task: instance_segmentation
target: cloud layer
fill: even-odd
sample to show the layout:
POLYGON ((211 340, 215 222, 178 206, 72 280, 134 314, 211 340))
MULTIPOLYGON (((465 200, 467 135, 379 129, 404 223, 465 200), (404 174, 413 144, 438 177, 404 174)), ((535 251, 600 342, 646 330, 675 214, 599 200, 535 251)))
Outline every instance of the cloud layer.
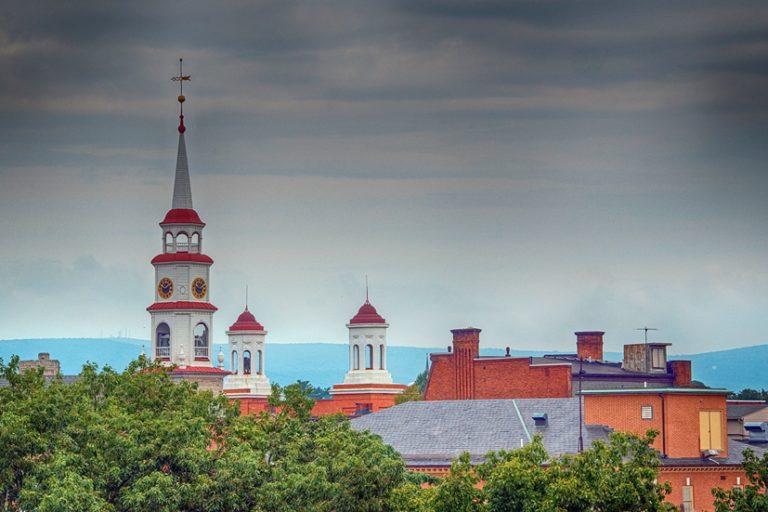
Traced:
POLYGON ((0 270, 7 291, 0 297, 0 338, 95 335, 126 329, 138 336, 149 322, 143 308, 151 302, 152 271, 148 261, 160 247, 157 223, 169 206, 175 152, 176 90, 170 81, 181 55, 192 79, 185 91, 188 146, 196 207, 206 222, 206 250, 215 258, 211 296, 220 309, 213 332, 217 343, 240 310, 246 281, 252 290, 251 307, 274 341, 344 341, 345 323, 362 301, 364 275, 370 275, 373 301, 390 323, 392 344, 445 345, 451 328, 472 324, 482 328, 487 345, 572 350, 574 330, 605 329, 610 350, 636 338, 635 327, 654 325, 678 353, 768 342, 761 330, 768 294, 766 208, 768 144, 768 6, 763 2, 415 2, 201 2, 5 2, 0 8, 0 209, 5 243, 0 245, 0 270))

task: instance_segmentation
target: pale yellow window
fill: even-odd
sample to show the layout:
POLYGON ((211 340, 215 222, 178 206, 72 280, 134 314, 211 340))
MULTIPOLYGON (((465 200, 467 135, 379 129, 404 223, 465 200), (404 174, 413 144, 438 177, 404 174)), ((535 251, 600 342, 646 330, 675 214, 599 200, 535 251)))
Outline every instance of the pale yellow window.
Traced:
POLYGON ((722 414, 721 410, 703 410, 699 412, 700 420, 700 447, 702 451, 711 449, 716 450, 723 450, 722 414))
POLYGON ((682 512, 694 512, 693 486, 687 485, 682 487, 682 512))

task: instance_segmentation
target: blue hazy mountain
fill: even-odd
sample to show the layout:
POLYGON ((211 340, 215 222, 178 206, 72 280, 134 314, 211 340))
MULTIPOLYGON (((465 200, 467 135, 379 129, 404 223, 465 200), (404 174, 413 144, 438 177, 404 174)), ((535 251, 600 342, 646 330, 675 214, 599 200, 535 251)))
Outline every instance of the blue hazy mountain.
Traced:
MULTIPOLYGON (((140 354, 143 346, 149 350, 149 341, 127 338, 73 338, 69 339, 36 339, 0 340, 0 358, 7 362, 14 353, 25 359, 35 359, 40 352, 49 352, 52 358, 60 360, 63 374, 77 374, 84 363, 90 361, 102 366, 108 365, 117 370, 123 370, 129 362, 140 354)), ((273 343, 268 344, 265 361, 268 376, 272 381, 285 385, 300 379, 311 382, 315 386, 326 387, 341 382, 347 369, 348 349, 347 344, 305 343, 273 343)), ((734 390, 739 390, 747 387, 759 389, 768 388, 768 344, 707 353, 671 356, 675 359, 692 359, 693 378, 713 387, 723 387, 734 390)), ((445 348, 429 348, 390 346, 388 350, 389 369, 396 383, 409 383, 425 369, 428 353, 445 351, 445 348)), ((545 353, 541 351, 511 351, 514 356, 539 356, 545 353)), ((503 355, 503 349, 482 349, 482 355, 503 355)), ((607 359, 619 361, 622 357, 620 353, 606 353, 607 359)), ((218 344, 214 346, 214 354, 226 349, 226 345, 218 344)), ((229 363, 225 356, 225 369, 229 363)))

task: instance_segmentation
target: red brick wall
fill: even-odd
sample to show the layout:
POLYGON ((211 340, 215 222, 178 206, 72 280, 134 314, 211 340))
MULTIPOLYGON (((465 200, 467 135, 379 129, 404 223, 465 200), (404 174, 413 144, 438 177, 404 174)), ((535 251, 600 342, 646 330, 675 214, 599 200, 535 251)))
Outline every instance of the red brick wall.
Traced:
POLYGON ((587 395, 584 400, 585 423, 590 424, 606 425, 616 430, 643 435, 650 427, 660 432, 653 446, 661 452, 664 448, 664 441, 661 434, 665 433, 666 454, 671 458, 694 457, 701 457, 699 438, 699 410, 716 409, 722 411, 722 426, 724 451, 719 456, 727 457, 727 451, 725 401, 725 395, 712 395, 664 394, 665 407, 662 415, 662 398, 657 394, 633 394, 627 389, 627 394, 615 395, 587 395), (653 420, 641 420, 641 407, 645 405, 653 405, 653 420), (666 419, 662 429, 662 416, 666 419))
POLYGON ((451 400, 456 399, 456 397, 454 361, 452 352, 447 354, 432 354, 430 357, 431 364, 427 384, 425 391, 425 400, 451 400))
POLYGON ((339 413, 349 416, 354 416, 360 409, 366 409, 370 412, 376 412, 393 406, 395 403, 396 394, 375 393, 353 393, 355 394, 334 395, 331 399, 325 400, 318 400, 312 410, 312 416, 318 416, 339 413))
POLYGON ((541 365, 531 366, 528 358, 485 358, 475 359, 472 363, 472 394, 468 396, 462 395, 457 389, 455 354, 441 354, 430 357, 432 362, 424 400, 479 399, 529 398, 559 398, 572 396, 571 366, 566 364, 541 365))
POLYGON ((672 487, 671 492, 667 497, 667 501, 677 506, 682 506, 682 486, 687 485, 687 479, 690 479, 690 484, 693 488, 694 502, 694 510, 699 511, 714 511, 714 500, 711 490, 718 487, 725 489, 730 489, 736 484, 739 477, 742 485, 746 484, 746 475, 740 467, 721 467, 719 468, 661 468, 659 475, 659 482, 669 482, 672 487))
POLYGON ((571 365, 564 365, 530 366, 528 358, 500 358, 496 359, 480 359, 475 361, 475 392, 474 399, 532 398, 562 398, 572 396, 571 365))

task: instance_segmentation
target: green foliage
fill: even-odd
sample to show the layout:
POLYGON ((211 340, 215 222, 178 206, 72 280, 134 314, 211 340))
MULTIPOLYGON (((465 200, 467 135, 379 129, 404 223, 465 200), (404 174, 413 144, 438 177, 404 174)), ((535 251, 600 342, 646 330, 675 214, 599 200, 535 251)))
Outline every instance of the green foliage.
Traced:
POLYGON ((276 413, 242 417, 226 398, 199 391, 192 384, 171 382, 165 369, 142 360, 133 363, 126 372, 117 373, 108 368, 98 372, 95 366, 85 366, 77 383, 66 385, 59 378, 47 383, 39 371, 19 373, 17 358, 6 365, 0 360, 0 376, 10 383, 0 390, 0 511, 33 510, 49 512, 82 511, 225 511, 372 511, 391 510, 390 501, 394 490, 406 484, 404 464, 397 454, 372 434, 352 430, 347 419, 337 415, 314 421, 309 417, 313 403, 300 383, 275 389, 270 401, 276 413))
POLYGON ((719 488, 712 490, 715 498, 715 512, 733 511, 744 512, 763 512, 768 510, 768 496, 766 492, 768 488, 768 453, 761 458, 757 457, 752 450, 747 449, 743 452, 744 458, 743 466, 749 483, 741 489, 724 490, 719 488))
POLYGON ((768 390, 765 389, 757 390, 749 388, 745 388, 738 392, 729 392, 727 399, 744 400, 759 400, 768 401, 768 390))
POLYGON ((416 401, 423 400, 424 393, 428 376, 427 369, 418 375, 413 383, 405 390, 403 394, 399 395, 395 398, 395 403, 400 404, 412 401, 416 401))
POLYGON ((486 510, 483 491, 478 486, 480 479, 471 464, 469 453, 464 453, 452 463, 450 472, 440 483, 436 490, 433 500, 433 511, 438 512, 478 512, 486 510))

